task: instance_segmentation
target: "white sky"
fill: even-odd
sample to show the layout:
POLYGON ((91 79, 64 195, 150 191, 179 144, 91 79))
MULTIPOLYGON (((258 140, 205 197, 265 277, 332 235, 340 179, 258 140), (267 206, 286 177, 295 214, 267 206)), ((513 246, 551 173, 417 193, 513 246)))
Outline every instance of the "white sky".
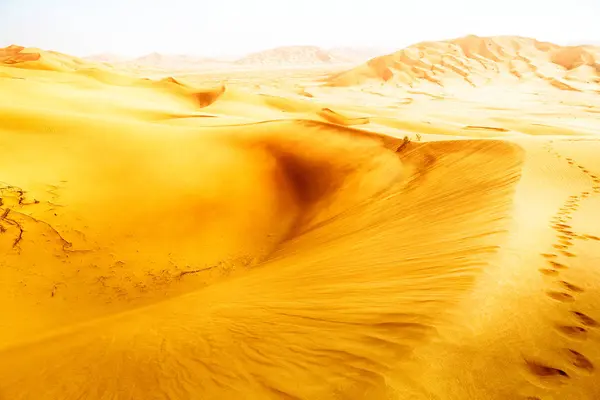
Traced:
POLYGON ((504 34, 526 36, 561 44, 600 43, 600 0, 505 0, 494 2, 476 0, 248 0, 0 0, 0 48, 12 44, 59 51, 79 56, 108 52, 128 56, 138 56, 152 52, 214 56, 239 55, 283 45, 351 46, 384 48, 392 51, 420 41, 448 39, 473 33, 482 36, 504 34))

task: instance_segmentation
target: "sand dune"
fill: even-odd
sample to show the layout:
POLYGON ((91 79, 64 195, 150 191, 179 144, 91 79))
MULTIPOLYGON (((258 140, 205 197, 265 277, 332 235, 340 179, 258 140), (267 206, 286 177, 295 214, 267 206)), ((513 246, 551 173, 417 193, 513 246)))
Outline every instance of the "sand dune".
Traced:
POLYGON ((24 52, 25 48, 21 46, 11 45, 6 48, 0 49, 0 61, 5 64, 14 64, 21 63, 27 61, 36 61, 40 59, 40 54, 36 52, 29 52, 25 51, 24 52))
POLYGON ((319 84, 335 70, 291 69, 148 75, 123 67, 102 65, 58 53, 13 46, 0 51, 0 104, 0 345, 0 400, 98 399, 317 399, 484 400, 525 399, 595 400, 600 397, 598 369, 600 362, 600 278, 596 263, 600 249, 600 144, 599 101, 592 78, 594 47, 569 48, 517 38, 467 39, 421 44, 424 58, 413 47, 336 77, 340 87, 319 84))
POLYGON ((0 49, 0 65, 13 66, 21 68, 46 70, 55 71, 74 71, 79 69, 95 67, 100 67, 97 63, 89 62, 76 57, 53 51, 45 51, 40 49, 30 48, 14 45, 0 49))
MULTIPOLYGON (((494 232, 501 229, 514 180, 518 175, 518 152, 510 144, 463 142, 432 146, 426 163, 407 152, 404 160, 373 142, 325 131, 330 141, 282 136, 263 127, 249 138, 240 136, 248 150, 265 154, 264 176, 251 179, 258 187, 237 193, 246 199, 245 205, 262 203, 273 216, 268 229, 274 233, 289 221, 281 239, 288 239, 253 272, 170 301, 61 333, 57 337, 32 339, 28 350, 17 348, 3 352, 6 378, 0 387, 8 398, 20 399, 22 385, 29 387, 27 395, 39 398, 75 398, 86 393, 102 394, 130 389, 129 398, 145 397, 210 398, 215 394, 230 396, 254 393, 255 398, 324 397, 340 389, 343 396, 365 396, 380 385, 386 372, 409 354, 410 348, 431 335, 448 304, 456 303, 457 295, 471 287, 474 274, 480 267, 473 262, 494 254, 494 232), (453 169, 462 170, 464 161, 490 166, 463 186, 450 179, 453 169), (64 352, 67 342, 74 356, 86 347, 85 356, 70 361, 63 356, 52 368, 40 367, 41 373, 26 373, 32 364, 43 365, 64 352), (435 253, 421 243, 433 230, 444 232, 434 241, 448 250, 435 253), (280 216, 259 193, 270 186, 279 197, 280 216), (114 381, 109 388, 89 387, 81 392, 81 383, 94 377, 99 382, 114 381), (236 343, 266 337, 255 349, 239 348, 236 343), (182 372, 179 364, 192 376, 173 385, 168 377, 182 372), (105 351, 109 349, 128 349, 124 354, 103 358, 94 351, 105 351), (302 350, 285 355, 280 347, 295 340, 302 350), (311 387, 297 386, 297 380, 313 381, 314 376, 330 377, 311 387), (464 241, 457 223, 470 225, 472 238, 464 241), (431 197, 425 181, 433 184, 445 176, 445 186, 435 184, 437 196, 431 197), (459 213, 439 207, 440 202, 463 204, 459 213), (406 232, 404 227, 417 215, 421 229, 406 232), (164 346, 173 349, 161 356, 147 352, 164 346), (267 359, 282 359, 282 369, 269 366, 267 359), (227 375, 210 377, 209 370, 228 369, 227 375), (221 349, 218 355, 203 354, 207 346, 221 349), (189 310, 205 308, 201 304, 216 304, 194 316, 189 310), (203 338, 201 326, 209 326, 220 323, 203 338), (192 334, 197 345, 191 347, 185 333, 192 334), (328 343, 332 334, 340 337, 338 343, 328 343), (93 359, 95 367, 81 372, 93 359), (408 212, 406 204, 414 204, 415 212, 408 212), (230 362, 236 353, 240 366, 230 362), (161 357, 162 368, 151 360, 161 357), (466 200, 476 195, 477 203, 466 200)), ((22 242, 19 258, 32 251, 36 242, 22 242)), ((145 239, 135 230, 136 248, 148 248, 145 239)), ((258 226, 245 227, 238 214, 238 231, 257 231, 258 226)), ((204 217, 201 228, 217 232, 204 217)), ((181 247, 169 242, 170 250, 181 254, 181 247)), ((109 236, 113 241, 119 234, 114 225, 109 236)), ((252 163, 242 167, 245 181, 252 163)), ((24 230, 29 231, 25 218, 18 216, 24 230)), ((65 297, 74 289, 58 287, 65 297)), ((163 211, 146 207, 146 211, 165 215, 163 211)), ((136 187, 136 197, 146 196, 136 187)), ((72 253, 69 258, 88 258, 72 253)), ((127 226, 127 233, 140 222, 127 226)), ((224 232, 223 219, 217 231, 224 232)), ((259 224, 259 214, 251 218, 259 224)), ((199 202, 198 209, 209 207, 199 202)))
POLYGON ((339 58, 333 53, 315 46, 288 46, 286 47, 280 47, 250 54, 236 61, 235 64, 248 65, 305 65, 341 62, 348 62, 348 60, 339 58))
POLYGON ((264 67, 273 66, 279 67, 284 66, 313 65, 343 63, 360 63, 385 52, 381 49, 356 47, 338 47, 330 49, 323 49, 316 46, 286 46, 274 48, 252 53, 236 58, 214 58, 194 56, 182 54, 176 55, 159 53, 155 52, 135 58, 129 58, 108 53, 102 53, 82 58, 88 61, 102 63, 129 69, 133 68, 172 71, 179 71, 221 68, 249 67, 256 66, 264 67))
POLYGON ((368 118, 354 118, 352 119, 342 115, 328 108, 323 108, 321 111, 317 112, 317 115, 330 122, 346 126, 367 124, 370 122, 368 118))
POLYGON ((562 90, 597 90, 600 83, 600 71, 598 67, 600 48, 589 46, 570 46, 564 47, 527 38, 503 36, 495 37, 479 37, 473 35, 442 42, 423 42, 391 54, 377 57, 354 69, 331 76, 328 81, 331 85, 338 86, 359 85, 382 81, 404 86, 416 87, 429 82, 443 87, 460 84, 477 87, 502 78, 510 80, 544 81, 562 90), (571 84, 565 82, 568 78, 571 84))

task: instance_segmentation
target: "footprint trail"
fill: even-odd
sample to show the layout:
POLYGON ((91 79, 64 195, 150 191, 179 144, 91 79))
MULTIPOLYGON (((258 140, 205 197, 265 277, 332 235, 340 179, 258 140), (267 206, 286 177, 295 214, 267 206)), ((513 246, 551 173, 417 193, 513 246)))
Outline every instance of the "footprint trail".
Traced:
MULTIPOLYGON (((548 152, 559 159, 566 161, 569 166, 576 168, 591 179, 592 187, 569 197, 557 211, 550 221, 550 226, 555 232, 556 239, 548 252, 540 254, 542 261, 545 265, 539 268, 539 272, 550 280, 549 284, 550 288, 545 291, 545 295, 560 307, 568 307, 571 318, 567 321, 556 322, 554 329, 558 335, 575 344, 587 341, 592 330, 599 328, 600 323, 593 318, 577 309, 577 300, 579 295, 586 291, 578 282, 570 282, 559 276, 571 267, 568 259, 577 257, 577 253, 572 249, 577 240, 600 242, 600 237, 578 232, 571 225, 573 214, 581 207, 581 202, 592 196, 600 194, 600 176, 593 174, 590 170, 573 159, 564 156, 554 149, 550 141, 545 147, 548 152)), ((549 388, 558 387, 565 384, 576 375, 588 375, 595 370, 595 366, 589 358, 580 351, 570 348, 567 344, 567 348, 562 349, 561 356, 566 365, 570 365, 570 369, 565 371, 557 366, 548 365, 539 361, 525 359, 525 367, 533 383, 542 388, 549 388)))

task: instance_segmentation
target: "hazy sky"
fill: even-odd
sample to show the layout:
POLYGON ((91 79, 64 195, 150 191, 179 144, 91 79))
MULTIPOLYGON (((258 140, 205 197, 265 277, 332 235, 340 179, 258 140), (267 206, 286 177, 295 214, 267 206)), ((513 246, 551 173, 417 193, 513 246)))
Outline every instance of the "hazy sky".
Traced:
POLYGON ((211 56, 238 55, 283 45, 356 46, 372 46, 395 50, 420 41, 446 39, 473 33, 481 36, 505 34, 529 36, 558 43, 600 42, 600 0, 501 0, 497 1, 471 0, 165 0, 0 0, 0 48, 12 44, 58 51, 80 56, 106 52, 136 57, 154 51, 169 54, 180 53, 211 56))

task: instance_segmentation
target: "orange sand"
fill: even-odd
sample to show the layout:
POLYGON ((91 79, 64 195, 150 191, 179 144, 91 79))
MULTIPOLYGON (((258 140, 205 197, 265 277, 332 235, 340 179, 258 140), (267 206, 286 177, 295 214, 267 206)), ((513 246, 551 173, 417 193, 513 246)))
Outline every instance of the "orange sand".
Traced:
POLYGON ((74 58, 60 53, 14 47, 0 50, 0 100, 0 377, 0 400, 142 399, 434 399, 445 400, 532 399, 591 400, 600 398, 600 274, 597 266, 600 255, 600 103, 594 49, 565 48, 521 38, 466 38, 415 46, 430 58, 421 57, 411 48, 346 72, 311 69, 239 70, 170 76, 168 69, 149 79, 128 69, 74 58), (428 62, 433 75, 421 71, 428 62))

